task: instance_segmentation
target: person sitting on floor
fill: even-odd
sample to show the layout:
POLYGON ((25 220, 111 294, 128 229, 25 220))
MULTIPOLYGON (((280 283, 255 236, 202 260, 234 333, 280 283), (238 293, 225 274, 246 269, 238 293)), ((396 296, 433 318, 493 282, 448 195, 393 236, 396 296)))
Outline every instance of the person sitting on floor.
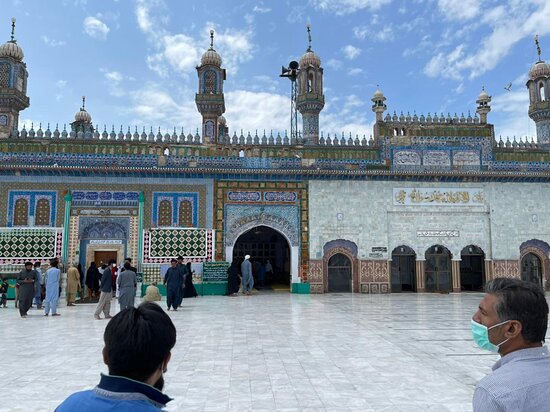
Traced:
POLYGON ((143 299, 144 301, 149 302, 161 301, 161 295, 156 283, 154 281, 153 283, 149 285, 146 289, 146 291, 145 295, 143 299))

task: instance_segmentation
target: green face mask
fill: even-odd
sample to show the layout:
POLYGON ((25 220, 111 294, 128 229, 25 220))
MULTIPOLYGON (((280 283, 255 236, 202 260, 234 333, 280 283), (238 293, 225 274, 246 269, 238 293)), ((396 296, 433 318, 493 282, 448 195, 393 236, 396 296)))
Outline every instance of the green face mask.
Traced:
POLYGON ((489 330, 509 322, 509 320, 504 321, 492 326, 488 329, 486 326, 476 322, 472 318, 471 323, 471 329, 474 342, 482 349, 497 353, 500 346, 509 340, 509 338, 500 343, 496 345, 490 342, 488 334, 489 330))

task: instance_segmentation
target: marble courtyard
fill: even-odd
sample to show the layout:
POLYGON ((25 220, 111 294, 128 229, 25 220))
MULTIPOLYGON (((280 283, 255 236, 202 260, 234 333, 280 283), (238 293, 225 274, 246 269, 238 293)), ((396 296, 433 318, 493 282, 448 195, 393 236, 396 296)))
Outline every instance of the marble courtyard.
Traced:
MULTIPOLYGON (((166 392, 174 399, 167 409, 172 411, 469 411, 475 382, 487 374, 498 356, 477 349, 470 338, 469 321, 483 294, 399 294, 377 295, 343 294, 307 295, 267 293, 246 297, 201 297, 185 301, 183 311, 169 313, 178 328, 178 339, 166 376, 166 392)), ((101 360, 102 336, 106 322, 93 320, 93 305, 61 306, 59 318, 44 318, 41 311, 31 310, 28 319, 21 319, 9 300, 9 309, 0 309, 0 325, 2 336, 4 367, 0 369, 3 396, 0 411, 51 411, 67 396, 75 391, 93 387, 106 369, 101 360)))

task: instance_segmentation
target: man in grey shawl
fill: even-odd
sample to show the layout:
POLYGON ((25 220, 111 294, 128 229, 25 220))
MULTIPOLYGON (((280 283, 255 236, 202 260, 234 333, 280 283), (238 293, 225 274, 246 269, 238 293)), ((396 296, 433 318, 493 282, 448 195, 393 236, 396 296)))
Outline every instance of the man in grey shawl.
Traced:
POLYGON ((124 269, 119 275, 117 281, 119 289, 119 302, 121 311, 129 307, 134 307, 134 302, 136 291, 136 273, 131 269, 131 265, 127 260, 124 264, 124 269))

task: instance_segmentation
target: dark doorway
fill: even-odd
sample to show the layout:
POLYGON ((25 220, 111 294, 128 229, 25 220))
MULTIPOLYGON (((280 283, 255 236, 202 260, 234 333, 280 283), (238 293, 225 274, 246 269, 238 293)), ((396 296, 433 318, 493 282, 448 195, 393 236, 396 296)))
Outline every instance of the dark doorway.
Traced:
POLYGON ((443 246, 439 245, 434 245, 426 251, 425 258, 426 258, 425 269, 425 290, 428 292, 448 292, 452 291, 451 258, 451 254, 449 250, 443 246))
POLYGON ((94 262, 96 263, 97 267, 101 267, 102 263, 107 265, 111 260, 117 261, 117 251, 115 250, 113 251, 95 251, 94 254, 94 262))
POLYGON ((241 235, 236 242, 233 251, 233 258, 237 258, 239 262, 243 261, 246 254, 250 255, 254 276, 255 287, 259 289, 264 288, 270 288, 274 290, 290 290, 290 248, 288 242, 278 231, 266 226, 257 226, 241 235), (266 268, 269 269, 268 261, 272 268, 271 274, 266 268))
POLYGON ((414 250, 407 246, 399 246, 393 250, 392 254, 391 269, 391 282, 392 293, 397 293, 405 291, 412 292, 416 292, 416 267, 415 269, 416 255, 414 250))
POLYGON ((522 280, 529 281, 538 284, 542 286, 542 263, 539 257, 532 253, 528 253, 521 259, 521 276, 522 280))
POLYGON ((352 292, 352 268, 350 259, 343 254, 337 253, 330 258, 328 264, 328 292, 352 292))
POLYGON ((461 251, 460 273, 461 289, 463 291, 482 291, 485 283, 485 254, 482 249, 474 245, 469 245, 461 251))

